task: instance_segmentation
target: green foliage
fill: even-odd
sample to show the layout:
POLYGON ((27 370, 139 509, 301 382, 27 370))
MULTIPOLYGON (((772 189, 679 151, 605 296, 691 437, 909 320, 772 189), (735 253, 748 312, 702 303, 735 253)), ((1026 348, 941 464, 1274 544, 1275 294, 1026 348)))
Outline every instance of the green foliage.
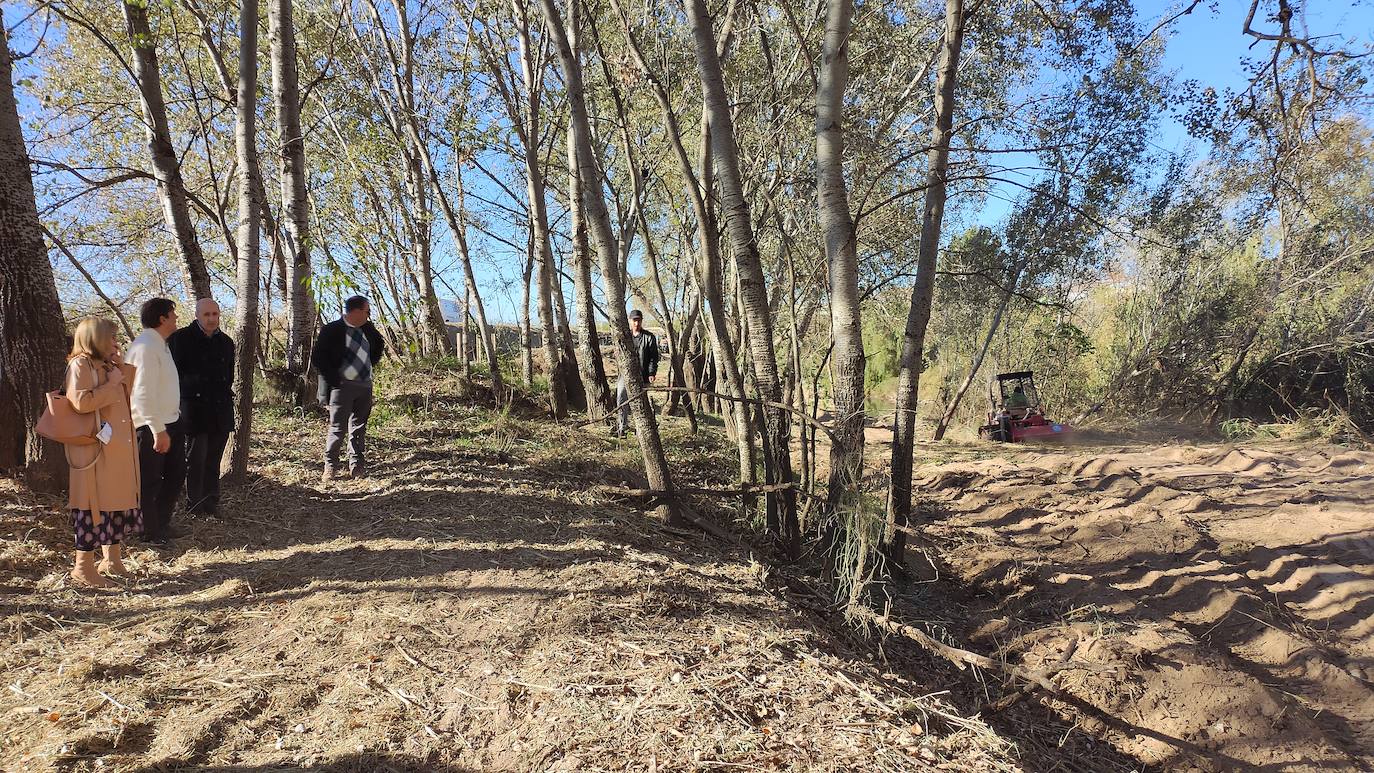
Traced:
POLYGON ((870 315, 863 319, 863 339, 866 357, 865 390, 870 408, 891 403, 890 397, 895 391, 895 381, 899 370, 905 318, 870 315))
MULTIPOLYGON (((1335 404, 1370 424, 1374 197, 1370 129, 1362 117, 1369 65, 1352 57, 1308 75, 1303 58, 1280 53, 1252 94, 1206 93, 1161 72, 1162 49, 1128 3, 1095 0, 1071 12, 1016 2, 977 14, 968 31, 957 96, 957 160, 921 381, 921 410, 937 414, 974 367, 997 309, 1006 306, 960 418, 983 412, 982 379, 1003 370, 1035 369, 1051 411, 1064 416, 1106 401, 1149 410, 1260 417, 1335 404), (1149 142, 1158 117, 1182 98, 1211 155, 1201 161, 1159 155, 1149 142), (1002 222, 987 223, 977 209, 1008 195, 1015 199, 1002 222)), ((388 57, 403 40, 397 13, 340 15, 325 3, 296 8, 310 188, 312 296, 328 317, 349 293, 368 293, 400 357, 433 371, 460 367, 454 360, 424 363, 421 258, 432 260, 430 273, 461 289, 457 243, 436 207, 434 186, 416 178, 409 136, 391 121, 416 114, 441 188, 456 202, 462 175, 469 196, 458 204, 490 310, 518 307, 525 261, 524 159, 501 88, 518 104, 524 97, 512 7, 483 1, 472 19, 451 2, 409 2, 414 85, 426 109, 411 110, 388 57)), ((32 15, 61 29, 15 73, 38 107, 26 122, 45 221, 128 313, 148 294, 183 295, 181 269, 158 205, 155 182, 135 172, 149 167, 139 92, 125 65, 132 48, 157 50, 174 143, 211 274, 221 279, 234 273, 234 115, 220 68, 232 79, 238 63, 236 4, 130 0, 148 10, 152 34, 129 39, 118 3, 61 0, 62 16, 32 15)), ((867 405, 879 414, 893 402, 927 173, 925 155, 911 146, 928 122, 933 78, 924 78, 941 35, 940 4, 889 0, 855 14, 845 104, 845 170, 857 229, 867 405)), ((796 38, 797 19, 768 3, 742 6, 725 76, 738 112, 737 135, 781 351, 802 324, 802 372, 809 378, 822 365, 828 337, 826 263, 815 198, 814 62, 796 38)), ((631 171, 639 173, 646 228, 625 239, 631 284, 658 304, 642 240, 653 240, 668 304, 681 320, 696 291, 696 228, 658 103, 628 51, 618 15, 606 4, 584 7, 587 97, 601 134, 597 151, 615 214, 630 213, 631 171)), ((633 9, 628 20, 664 85, 692 156, 701 104, 691 38, 677 5, 650 3, 633 9)), ((543 168, 560 261, 567 262, 566 79, 542 58, 543 168)), ((69 311, 101 308, 81 275, 57 259, 60 291, 69 311)), ((265 261, 264 316, 269 357, 280 351, 281 301, 265 261)), ((538 402, 542 383, 521 387, 519 361, 506 355, 499 366, 516 399, 538 402)), ((265 159, 277 144, 265 65, 259 123, 265 159)), ((265 187, 275 205, 280 165, 264 163, 265 187)), ((408 406, 382 407, 378 420, 404 423, 408 406)), ((535 13, 534 46, 548 44, 535 13)))

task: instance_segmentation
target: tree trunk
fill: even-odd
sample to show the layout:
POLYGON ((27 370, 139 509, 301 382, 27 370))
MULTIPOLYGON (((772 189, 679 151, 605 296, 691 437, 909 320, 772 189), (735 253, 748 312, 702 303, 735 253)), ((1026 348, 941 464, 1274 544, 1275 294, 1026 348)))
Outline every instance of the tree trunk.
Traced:
POLYGON ((133 64, 148 136, 148 145, 167 227, 172 230, 187 278, 188 286, 196 299, 212 297, 211 284, 204 257, 194 229, 179 159, 172 143, 166 106, 162 91, 155 37, 151 31, 147 14, 147 4, 136 0, 130 0, 121 4, 134 53, 133 64))
POLYGON ((684 369, 685 385, 694 391, 686 395, 686 399, 693 404, 694 411, 699 412, 706 410, 708 396, 701 392, 712 391, 707 383, 706 362, 707 358, 700 345, 704 336, 697 331, 701 323, 701 308, 702 300, 698 298, 692 325, 682 332, 682 347, 684 351, 684 369))
MULTIPOLYGON (((428 153, 423 137, 416 131, 410 131, 411 150, 407 155, 407 181, 410 186, 415 208, 412 226, 419 283, 425 323, 423 327, 430 343, 423 349, 429 356, 441 356, 447 352, 447 332, 435 287, 432 259, 432 229, 433 215, 430 197, 430 175, 426 174, 424 159, 428 153)), ((401 57, 395 72, 404 118, 395 122, 407 124, 413 130, 417 112, 415 88, 414 32, 409 25, 408 4, 403 0, 391 0, 401 38, 401 57)), ((405 125, 396 127, 404 132, 405 125)))
MULTIPOLYGON (((670 352, 671 374, 675 386, 682 386, 692 389, 697 388, 687 356, 694 330, 700 318, 701 300, 698 294, 691 299, 687 319, 676 340, 672 341, 672 348, 670 352)), ((670 401, 665 405, 664 414, 669 415, 679 404, 688 418, 690 431, 695 435, 699 429, 696 414, 696 405, 690 392, 676 402, 670 401)), ((674 396, 683 394, 674 392, 674 396)))
POLYGON ((1225 373, 1218 381, 1214 394, 1213 403, 1206 420, 1209 424, 1213 422, 1222 407, 1226 407, 1227 419, 1233 416, 1237 395, 1235 387, 1239 374, 1251 351, 1268 313, 1259 313, 1258 320, 1253 322, 1238 350, 1237 355, 1225 373))
MULTIPOLYGON (((576 147, 573 135, 569 131, 567 138, 569 181, 569 218, 573 257, 577 329, 578 363, 581 373, 581 380, 586 397, 586 408, 589 419, 600 419, 607 416, 613 404, 613 397, 607 379, 596 323, 596 316, 591 269, 592 259, 588 243, 586 224, 582 213, 580 176, 578 172, 576 147)), ((576 5, 571 20, 571 35, 576 41, 577 25, 576 5)))
POLYGON ((702 129, 699 148, 700 177, 689 158, 666 88, 644 58, 627 16, 617 2, 613 2, 630 52, 649 83, 659 105, 666 131, 683 176, 685 191, 692 204, 697 227, 699 266, 696 277, 708 304, 708 329, 715 365, 722 391, 737 400, 725 402, 721 409, 730 436, 736 442, 741 483, 755 483, 755 455, 753 435, 749 428, 748 405, 741 401, 746 397, 733 343, 728 334, 721 273, 722 260, 720 255, 717 222, 710 196, 713 185, 710 129, 705 106, 702 112, 702 129))
POLYGON ((458 335, 457 353, 459 358, 461 371, 464 381, 471 383, 471 364, 474 355, 469 349, 469 336, 470 330, 469 321, 472 295, 471 290, 465 288, 461 319, 458 335))
MULTIPOLYGON (((677 331, 659 270, 659 253, 654 243, 644 201, 644 191, 638 165, 632 150, 633 146, 628 119, 623 102, 617 94, 615 98, 617 109, 621 111, 620 123, 635 199, 635 212, 644 242, 644 261, 657 296, 667 339, 670 345, 669 368, 669 385, 682 386, 681 356, 677 344, 677 331)), ((679 393, 673 391, 665 402, 663 416, 670 416, 679 403, 679 393)), ((695 414, 688 407, 687 411, 692 433, 697 431, 695 414)), ((654 303, 645 296, 644 304, 652 310, 654 303)))
POLYGON ((831 445, 828 502, 832 509, 858 495, 857 484, 863 474, 865 357, 862 335, 855 225, 850 210, 844 172, 843 104, 849 69, 847 40, 850 30, 853 7, 852 0, 827 0, 828 11, 816 95, 817 201, 829 267, 831 327, 833 339, 835 430, 831 445))
POLYGON ((947 405, 933 435, 933 439, 937 441, 942 440, 957 410, 980 370, 1001 323, 1003 317, 1025 267, 1025 262, 1018 265, 1010 278, 1008 286, 989 325, 987 333, 966 377, 947 405))
POLYGON ((935 115, 932 127, 925 200, 918 251, 917 273, 907 317, 900 359, 891 454, 891 473, 884 544, 889 563, 896 567, 904 567, 906 535, 904 530, 909 523, 912 506, 911 482, 912 478, 917 400, 920 373, 923 365, 924 339, 930 318, 937 258, 946 197, 947 175, 957 75, 965 24, 963 0, 946 0, 945 28, 936 87, 935 115))
POLYGON ((523 130, 516 131, 523 143, 531 228, 538 271, 538 306, 550 406, 554 419, 560 421, 567 417, 568 406, 558 348, 558 339, 552 299, 555 274, 545 193, 544 177, 539 163, 541 83, 536 81, 528 18, 525 7, 526 0, 512 0, 517 28, 522 75, 525 91, 523 130))
POLYGON ((57 492, 65 485, 65 459, 62 447, 43 438, 32 430, 45 405, 45 393, 62 385, 65 344, 65 325, 37 210, 30 166, 15 97, 11 56, 2 13, 0 8, 0 469, 22 467, 27 484, 36 491, 57 492))
MULTIPOLYGON (((613 406, 614 396, 608 383, 596 325, 596 315, 591 272, 592 260, 588 244, 586 224, 582 212, 580 176, 578 170, 576 142, 572 131, 565 133, 568 176, 568 202, 576 310, 575 314, 578 324, 575 341, 580 385, 583 391, 585 411, 590 419, 596 420, 607 416, 613 406)), ((580 22, 581 12, 578 0, 569 0, 568 34, 570 49, 580 67, 580 22)))
MULTIPOLYGON (((398 244, 409 245, 414 260, 404 266, 419 302, 418 326, 413 337, 418 344, 418 355, 440 356, 448 352, 448 337, 435 286, 435 278, 432 266, 432 231, 433 215, 429 174, 424 160, 428 150, 414 122, 417 113, 414 52, 415 34, 409 23, 408 4, 401 0, 392 0, 391 5, 395 14, 395 27, 399 35, 399 48, 392 44, 387 24, 376 1, 366 3, 376 23, 385 58, 389 64, 395 99, 389 101, 390 93, 383 87, 379 76, 364 59, 364 68, 380 98, 378 104, 384 123, 399 144, 402 163, 404 190, 398 197, 406 232, 398 244)), ((354 26, 348 25, 360 45, 365 45, 354 26)), ((397 305, 408 313, 401 298, 397 295, 397 305)))
MULTIPOLYGON (((737 399, 724 401, 720 408, 721 412, 730 422, 736 444, 741 484, 756 483, 756 451, 750 405, 742 401, 747 397, 744 377, 738 361, 737 349, 731 333, 724 289, 723 262, 720 250, 718 223, 712 199, 705 198, 698 217, 698 234, 701 269, 699 279, 707 303, 708 321, 706 327, 711 344, 716 375, 724 388, 722 392, 737 399)), ((715 185, 711 147, 711 130, 703 107, 702 128, 698 152, 701 172, 701 196, 708 195, 715 185)))
POLYGON ((527 255, 523 273, 523 289, 520 322, 522 369, 523 384, 527 387, 533 386, 533 364, 530 310, 531 280, 535 264, 533 238, 531 234, 527 239, 527 255))
MULTIPOLYGON (((20 474, 25 463, 25 449, 27 432, 24 431, 24 419, 29 411, 25 408, 21 413, 14 386, 5 376, 4 353, 0 351, 0 475, 20 474)), ((0 291, 3 291, 4 279, 0 277, 0 291)), ((5 346, 0 338, 0 350, 5 346)))
MULTIPOLYGON (((475 315, 486 354, 491 379, 493 397, 499 401, 503 385, 493 338, 494 334, 487 320, 484 304, 478 289, 466 235, 465 191, 462 174, 462 155, 455 152, 456 157, 453 163, 456 192, 456 208, 441 183, 428 148, 420 135, 417 119, 412 114, 406 124, 412 142, 420 151, 420 158, 442 212, 457 245, 465 276, 466 290, 462 335, 466 335, 467 316, 472 302, 476 302, 475 315)), ((465 376, 469 366, 466 358, 464 362, 465 376)))
POLYGON ((252 436, 254 381, 254 365, 257 353, 259 318, 260 233, 259 222, 260 214, 258 196, 263 186, 255 178, 259 171, 256 143, 256 99, 258 80, 257 51, 259 13, 257 0, 240 0, 240 53, 235 137, 239 176, 237 240, 238 244, 236 330, 237 427, 232 440, 230 478, 240 482, 246 477, 252 436))
POLYGON ((569 319, 562 280, 562 270, 556 270, 554 274, 553 289, 553 297, 557 323, 560 378, 564 386, 565 399, 571 411, 585 411, 587 407, 585 401, 585 390, 581 382, 579 365, 577 359, 576 346, 569 319))
POLYGON ((414 206, 410 226, 415 264, 412 274, 417 284, 423 315, 421 351, 428 356, 441 356, 447 352, 447 333, 435 287, 432 257, 431 225, 433 218, 430 197, 430 181, 424 171, 418 150, 412 149, 412 156, 407 162, 406 180, 414 206))
POLYGON ((504 388, 493 331, 488 322, 483 301, 479 292, 466 237, 466 222, 465 197, 460 160, 454 162, 454 173, 457 190, 457 212, 449 207, 447 197, 436 179, 434 183, 457 243, 465 274, 467 293, 475 307, 475 317, 488 367, 493 397, 499 402, 504 388))
MULTIPOLYGON (((541 0, 548 27, 563 67, 581 180, 582 201, 601 264, 608 308, 611 314, 618 363, 630 363, 637 361, 625 303, 625 288, 614 236, 594 155, 581 68, 571 49, 560 14, 553 0, 541 0)), ((625 381, 649 487, 654 490, 666 492, 667 499, 659 504, 658 511, 665 524, 676 525, 683 520, 672 498, 673 485, 656 420, 641 374, 631 367, 625 381)))
POLYGON ((303 403, 310 391, 305 388, 315 313, 309 291, 311 273, 305 147, 300 118, 300 94, 292 0, 269 0, 269 18, 270 50, 280 163, 279 171, 285 238, 284 265, 287 290, 286 329, 286 368, 301 384, 298 402, 303 403))
MULTIPOLYGON (((703 83, 716 169, 719 176, 722 206, 739 274, 740 294, 748 326, 750 359, 759 392, 768 403, 781 404, 782 395, 774 347, 766 285, 739 166, 734 128, 714 34, 704 0, 686 0, 687 14, 694 33, 698 66, 703 83)), ((764 409, 765 425, 764 440, 765 472, 768 484, 787 484, 792 482, 788 413, 771 405, 764 409)), ((799 555, 800 547, 795 491, 789 488, 781 491, 770 491, 767 498, 767 524, 790 558, 799 555)))
MULTIPOLYGON (((790 342, 790 359, 791 381, 795 388, 795 394, 789 391, 789 400, 795 395, 795 407, 799 413, 806 415, 806 405, 801 342, 809 320, 810 310, 804 323, 798 321, 797 299, 798 293, 795 262, 792 250, 785 247, 790 288, 790 322, 789 326, 790 342)), ((799 451, 800 475, 799 482, 800 490, 809 494, 812 490, 812 468, 810 456, 808 452, 807 435, 808 428, 806 423, 799 423, 799 451)), ((800 528, 806 528, 808 524, 800 523, 800 528)), ((779 227, 783 225, 779 217, 779 227)))

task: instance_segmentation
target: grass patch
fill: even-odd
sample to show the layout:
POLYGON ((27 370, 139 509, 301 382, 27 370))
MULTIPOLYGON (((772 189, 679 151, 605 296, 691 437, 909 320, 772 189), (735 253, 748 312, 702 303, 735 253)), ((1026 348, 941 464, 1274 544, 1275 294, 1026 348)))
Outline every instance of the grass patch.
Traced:
POLYGON ((1299 409, 1293 416, 1278 418, 1271 422, 1257 422, 1250 418, 1238 418, 1224 421, 1218 426, 1224 437, 1231 441, 1267 441, 1306 442, 1315 441, 1346 445, 1367 446, 1370 440, 1355 424, 1347 413, 1332 409, 1299 409))

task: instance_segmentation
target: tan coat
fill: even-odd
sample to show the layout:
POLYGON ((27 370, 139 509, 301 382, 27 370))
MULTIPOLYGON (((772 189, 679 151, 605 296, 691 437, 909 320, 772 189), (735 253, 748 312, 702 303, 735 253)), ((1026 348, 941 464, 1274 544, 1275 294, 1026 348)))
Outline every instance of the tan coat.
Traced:
MULTIPOLYGON (((68 461, 71 466, 69 508, 109 513, 139 507, 138 453, 127 390, 133 379, 132 368, 126 365, 124 385, 108 383, 109 366, 86 357, 77 357, 68 363, 64 393, 79 414, 91 414, 93 426, 98 427, 97 421, 109 422, 113 430, 112 440, 106 445, 67 446, 68 461), (84 470, 77 470, 95 459, 95 465, 84 470)), ((99 516, 94 516, 95 523, 99 524, 99 516)))

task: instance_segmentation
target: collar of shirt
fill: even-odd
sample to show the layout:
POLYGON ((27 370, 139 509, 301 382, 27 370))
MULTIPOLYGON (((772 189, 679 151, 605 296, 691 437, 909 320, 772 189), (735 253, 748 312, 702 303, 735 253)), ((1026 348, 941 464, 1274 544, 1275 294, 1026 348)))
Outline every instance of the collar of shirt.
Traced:
POLYGON ((136 337, 134 343, 141 341, 146 345, 152 345, 155 343, 165 350, 167 347, 166 339, 154 329, 150 328, 145 328, 140 335, 136 337))

